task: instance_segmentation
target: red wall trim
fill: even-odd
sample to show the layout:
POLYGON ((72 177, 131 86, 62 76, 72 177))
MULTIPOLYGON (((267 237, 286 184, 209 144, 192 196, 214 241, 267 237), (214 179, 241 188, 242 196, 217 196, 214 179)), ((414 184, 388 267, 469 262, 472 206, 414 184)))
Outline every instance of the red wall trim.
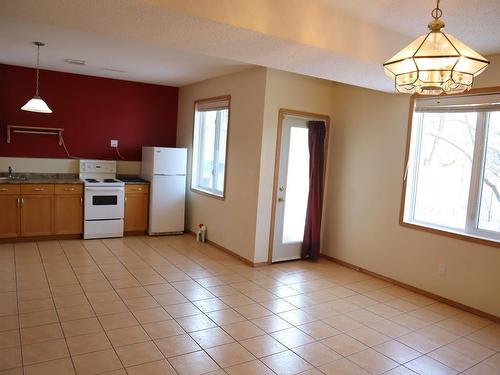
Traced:
POLYGON ((66 152, 57 144, 57 137, 37 135, 14 135, 11 144, 6 144, 6 125, 20 125, 64 128, 64 139, 71 155, 82 158, 117 159, 116 151, 110 147, 110 139, 118 139, 120 152, 128 160, 141 160, 141 146, 176 146, 178 88, 172 87, 43 70, 40 71, 40 94, 52 110, 53 114, 43 114, 27 112, 20 109, 34 94, 36 69, 0 64, 0 156, 66 158, 66 152))

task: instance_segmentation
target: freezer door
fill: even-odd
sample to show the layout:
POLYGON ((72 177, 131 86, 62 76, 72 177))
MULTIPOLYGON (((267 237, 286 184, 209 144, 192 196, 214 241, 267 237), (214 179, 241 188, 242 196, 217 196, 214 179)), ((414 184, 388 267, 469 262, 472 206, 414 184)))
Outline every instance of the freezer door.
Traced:
POLYGON ((187 148, 168 148, 154 147, 153 162, 153 175, 185 175, 187 166, 187 148))
POLYGON ((151 185, 151 191, 149 216, 149 235, 156 234, 176 232, 180 232, 184 231, 185 201, 186 176, 178 175, 174 176, 154 176, 151 185))

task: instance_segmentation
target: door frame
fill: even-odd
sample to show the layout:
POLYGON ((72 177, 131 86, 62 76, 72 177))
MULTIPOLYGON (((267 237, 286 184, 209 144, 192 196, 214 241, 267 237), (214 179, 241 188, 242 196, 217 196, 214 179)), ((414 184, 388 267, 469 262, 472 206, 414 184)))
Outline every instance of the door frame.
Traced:
MULTIPOLYGON (((325 123, 325 141, 324 150, 325 156, 324 171, 324 177, 326 176, 328 160, 328 151, 330 131, 330 116, 321 114, 296 110, 284 108, 280 108, 278 114, 278 121, 276 142, 275 159, 274 168, 273 187, 270 228, 268 251, 268 258, 267 263, 272 265, 272 260, 274 241, 274 234, 276 214, 276 205, 278 181, 281 148, 281 144, 283 125, 283 121, 286 115, 288 115, 316 119, 325 123)), ((323 199, 322 216, 324 213, 325 198, 323 199)), ((323 187, 323 189, 326 185, 326 178, 324 178, 323 187)))

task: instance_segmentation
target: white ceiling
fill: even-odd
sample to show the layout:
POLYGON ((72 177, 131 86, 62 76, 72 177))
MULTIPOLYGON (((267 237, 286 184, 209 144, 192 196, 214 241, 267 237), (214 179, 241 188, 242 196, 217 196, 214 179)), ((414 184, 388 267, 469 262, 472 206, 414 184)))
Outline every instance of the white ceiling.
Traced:
MULTIPOLYGON (((260 65, 380 90, 392 91, 392 81, 383 75, 381 64, 415 37, 424 33, 434 4, 431 0, 210 0, 2 0, 0 11, 0 62, 14 65, 33 66, 35 54, 31 41, 40 40, 48 45, 41 50, 41 66, 48 69, 137 81, 180 86, 247 68, 252 65, 260 65), (87 66, 68 65, 63 59, 86 60, 87 66)), ((500 0, 442 0, 446 30, 483 54, 500 53, 500 0)))
POLYGON ((246 68, 247 64, 211 56, 203 56, 187 51, 182 51, 171 48, 159 48, 154 45, 103 37, 96 34, 42 24, 15 18, 0 18, 0 63, 33 67, 36 62, 36 49, 30 42, 36 40, 45 42, 47 46, 41 47, 41 67, 52 70, 96 76, 175 86, 180 86, 237 71, 246 68), (70 65, 63 61, 67 59, 85 60, 86 66, 70 65))
MULTIPOLYGON (((440 7, 443 12, 442 18, 446 25, 443 31, 456 37, 483 54, 488 55, 500 53, 500 0, 441 0, 440 7)), ((354 14, 361 19, 381 26, 393 31, 415 38, 425 33, 427 24, 431 19, 431 11, 436 5, 436 0, 320 0, 327 5, 354 14)))

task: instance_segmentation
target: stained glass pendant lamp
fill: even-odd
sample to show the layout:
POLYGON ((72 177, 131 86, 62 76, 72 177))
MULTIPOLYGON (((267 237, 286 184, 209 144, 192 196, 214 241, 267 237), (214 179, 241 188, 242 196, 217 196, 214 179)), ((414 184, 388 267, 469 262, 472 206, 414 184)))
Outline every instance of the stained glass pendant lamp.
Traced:
POLYGON ((39 53, 40 47, 46 45, 41 42, 36 41, 32 43, 37 47, 37 58, 36 81, 36 89, 35 96, 31 99, 23 106, 22 105, 21 110, 41 113, 52 113, 52 111, 39 95, 39 53))
POLYGON ((430 32, 419 37, 389 60, 383 64, 386 75, 394 79, 396 90, 403 93, 429 95, 460 93, 468 90, 472 87, 474 78, 483 72, 489 64, 488 60, 454 37, 441 31, 445 25, 441 18, 440 0, 437 0, 437 5, 431 14, 433 19, 428 25, 430 32))

